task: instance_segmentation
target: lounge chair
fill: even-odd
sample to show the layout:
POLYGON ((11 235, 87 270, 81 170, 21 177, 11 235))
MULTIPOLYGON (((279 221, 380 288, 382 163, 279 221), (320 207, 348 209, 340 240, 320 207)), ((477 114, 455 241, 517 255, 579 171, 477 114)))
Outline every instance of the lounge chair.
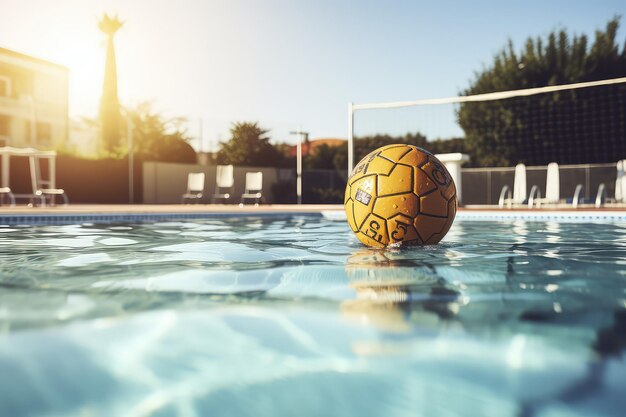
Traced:
POLYGON ((548 163, 546 179, 546 193, 544 198, 541 198, 541 191, 539 187, 535 185, 531 188, 528 201, 528 207, 533 208, 535 204, 539 207, 543 204, 558 204, 560 201, 560 184, 559 167, 556 162, 553 162, 549 164, 548 163))
POLYGON ((602 183, 599 186, 596 194, 595 205, 596 209, 602 207, 606 202, 613 203, 622 203, 626 201, 626 159, 617 162, 616 167, 617 169, 615 186, 614 199, 607 198, 606 184, 602 183))
POLYGON ((616 163, 617 173, 615 187, 615 202, 624 202, 626 195, 626 176, 624 171, 626 170, 626 160, 621 160, 616 163))
POLYGON ((515 166, 515 171, 513 187, 513 192, 511 195, 511 189, 507 184, 502 188, 499 199, 499 207, 504 208, 505 203, 508 208, 512 208, 512 204, 521 205, 527 200, 526 175, 526 165, 520 163, 515 166))
POLYGON ((204 187, 205 183, 205 173, 188 173, 187 189, 186 193, 182 195, 182 203, 185 204, 186 200, 194 200, 198 203, 203 196, 204 187))
POLYGON ((217 199, 218 200, 222 200, 227 203, 232 193, 232 189, 234 184, 233 165, 218 165, 216 171, 216 189, 214 193, 211 198, 211 203, 215 203, 217 199))
MULTIPOLYGON (((562 200, 560 197, 560 184, 559 165, 555 162, 553 162, 549 164, 548 163, 546 181, 546 194, 545 198, 541 198, 541 192, 538 186, 533 186, 529 195, 528 207, 532 209, 535 205, 539 208, 543 204, 555 205, 561 203, 565 203, 570 200, 562 200)), ((577 208, 579 203, 584 202, 584 188, 582 184, 577 184, 571 203, 573 208, 577 208)))
POLYGON ((2 183, 0 187, 3 195, 8 195, 12 203, 17 199, 28 199, 30 206, 34 205, 37 199, 40 205, 45 207, 46 203, 54 205, 57 196, 61 196, 66 206, 69 202, 68 198, 63 189, 56 188, 56 157, 57 155, 55 151, 42 151, 31 148, 0 147, 0 156, 2 159, 2 183), (12 157, 27 157, 29 162, 29 170, 32 192, 27 194, 15 194, 10 192, 9 185, 10 162, 12 157), (48 172, 47 179, 42 179, 40 164, 41 159, 46 159, 48 163, 48 172))
POLYGON ((9 187, 0 187, 0 205, 3 205, 5 196, 8 197, 10 206, 15 206, 15 197, 9 187))
POLYGON ((31 206, 34 198, 40 199, 41 205, 45 206, 46 204, 54 206, 56 203, 56 197, 60 196, 63 200, 65 206, 69 205, 69 200, 64 190, 65 189, 56 188, 55 181, 55 153, 54 157, 43 155, 29 155, 29 162, 31 179, 33 191, 33 195, 31 199, 31 206), (43 158, 47 158, 49 166, 48 169, 48 179, 43 179, 41 174, 40 161, 43 158))
POLYGON ((245 191, 242 195, 240 205, 244 204, 246 200, 251 199, 255 199, 255 207, 261 202, 262 194, 263 172, 246 172, 245 191))

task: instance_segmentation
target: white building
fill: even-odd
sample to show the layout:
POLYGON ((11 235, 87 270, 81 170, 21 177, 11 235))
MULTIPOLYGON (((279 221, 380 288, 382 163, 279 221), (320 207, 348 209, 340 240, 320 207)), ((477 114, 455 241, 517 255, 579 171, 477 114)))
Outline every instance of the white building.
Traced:
POLYGON ((57 149, 65 145, 69 134, 68 109, 68 80, 69 72, 66 67, 0 47, 0 146, 33 147, 43 150, 57 149))

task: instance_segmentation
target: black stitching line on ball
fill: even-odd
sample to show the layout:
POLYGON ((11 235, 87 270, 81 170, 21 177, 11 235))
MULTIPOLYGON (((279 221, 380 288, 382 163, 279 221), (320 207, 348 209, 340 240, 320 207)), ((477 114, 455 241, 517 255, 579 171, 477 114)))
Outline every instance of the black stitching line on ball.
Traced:
POLYGON ((416 195, 410 191, 400 191, 402 192, 393 193, 391 194, 379 195, 376 197, 381 197, 381 198, 397 196, 402 195, 408 194, 412 194, 416 195))
POLYGON ((396 162, 387 157, 383 155, 379 155, 381 154, 377 155, 379 158, 380 156, 380 158, 395 164, 396 162))
POLYGON ((400 160, 406 156, 406 155, 412 151, 414 150, 409 147, 409 149, 397 159, 400 160))
POLYGON ((429 195, 437 191, 438 191, 438 187, 435 187, 435 188, 428 191, 420 195, 419 195, 415 193, 419 198, 424 197, 429 195))
MULTIPOLYGON (((421 212, 417 215, 419 216, 421 215, 434 218, 446 219, 450 217, 447 215, 442 216, 429 214, 422 212, 421 212)), ((449 208, 448 211, 449 213, 449 208)))
POLYGON ((359 177, 354 179, 349 185, 352 187, 355 182, 364 178, 367 178, 373 176, 377 176, 377 174, 371 174, 362 176, 359 177))

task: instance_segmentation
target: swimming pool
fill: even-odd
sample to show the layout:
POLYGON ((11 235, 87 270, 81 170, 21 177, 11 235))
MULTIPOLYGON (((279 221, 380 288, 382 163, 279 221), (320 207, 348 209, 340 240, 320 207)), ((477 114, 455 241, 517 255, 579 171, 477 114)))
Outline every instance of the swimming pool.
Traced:
POLYGON ((623 356, 626 344, 626 222, 583 223, 511 220, 457 221, 442 244, 431 247, 379 251, 363 248, 352 235, 347 224, 310 215, 267 216, 150 222, 0 226, 0 415, 7 416, 293 416, 479 416, 622 416, 625 405, 626 367, 623 356))

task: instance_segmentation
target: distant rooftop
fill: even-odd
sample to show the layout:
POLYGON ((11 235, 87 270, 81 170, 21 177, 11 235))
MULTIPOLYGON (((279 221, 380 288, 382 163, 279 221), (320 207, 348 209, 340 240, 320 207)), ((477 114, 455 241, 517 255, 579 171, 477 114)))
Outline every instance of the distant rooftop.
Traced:
MULTIPOLYGON (((314 149, 320 146, 325 145, 331 147, 336 147, 341 146, 347 143, 346 139, 330 138, 320 138, 318 139, 313 139, 303 143, 302 146, 302 151, 303 155, 307 155, 313 152, 314 149)), ((296 155, 296 145, 291 145, 289 149, 289 155, 294 156, 296 155)))
POLYGON ((29 55, 6 48, 0 47, 0 55, 5 55, 12 56, 18 58, 27 60, 33 62, 55 67, 61 69, 65 71, 69 71, 69 69, 65 66, 46 60, 29 55))

